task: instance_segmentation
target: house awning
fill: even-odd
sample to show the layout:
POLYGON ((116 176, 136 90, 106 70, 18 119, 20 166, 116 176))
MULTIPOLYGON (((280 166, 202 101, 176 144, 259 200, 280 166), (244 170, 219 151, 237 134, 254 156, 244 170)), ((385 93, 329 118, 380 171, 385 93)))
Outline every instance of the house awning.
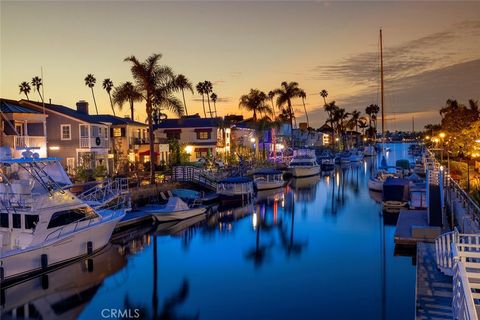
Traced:
POLYGON ((166 129, 165 128, 164 133, 181 133, 182 130, 180 129, 166 129))
POLYGON ((197 128, 193 130, 196 132, 212 132, 212 128, 197 128))
MULTIPOLYGON (((150 155, 150 150, 144 150, 146 151, 139 152, 139 156, 143 156, 150 155)), ((159 153, 157 152, 155 152, 155 155, 159 155, 159 153)))

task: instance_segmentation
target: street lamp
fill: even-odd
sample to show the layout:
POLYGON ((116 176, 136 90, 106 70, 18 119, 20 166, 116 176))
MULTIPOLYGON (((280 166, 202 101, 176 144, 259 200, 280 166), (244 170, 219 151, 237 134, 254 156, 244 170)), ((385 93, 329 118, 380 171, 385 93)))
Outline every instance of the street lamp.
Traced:
POLYGON ((439 133, 439 136, 441 140, 442 144, 441 147, 442 145, 441 152, 441 162, 443 162, 443 158, 444 148, 445 144, 444 146, 444 139, 446 136, 447 135, 443 132, 439 133))

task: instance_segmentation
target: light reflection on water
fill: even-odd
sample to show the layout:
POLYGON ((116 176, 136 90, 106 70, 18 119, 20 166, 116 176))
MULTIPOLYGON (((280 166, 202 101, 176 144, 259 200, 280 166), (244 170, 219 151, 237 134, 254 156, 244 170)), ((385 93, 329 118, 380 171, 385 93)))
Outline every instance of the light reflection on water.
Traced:
MULTIPOLYGON (((17 306, 30 304, 32 312, 47 312, 48 318, 71 318, 92 319, 101 318, 101 309, 140 309, 143 318, 183 319, 347 319, 351 318, 372 319, 409 319, 414 318, 415 270, 410 257, 394 256, 394 225, 385 224, 380 212, 380 204, 371 198, 379 195, 369 193, 366 184, 376 157, 354 165, 340 166, 330 175, 292 180, 282 191, 265 191, 258 194, 257 203, 214 214, 203 221, 193 220, 128 231, 115 236, 114 243, 92 259, 93 271, 83 262, 78 262, 49 274, 48 289, 42 289, 42 279, 38 278, 6 290, 4 310, 9 312, 17 306), (31 296, 24 292, 35 292, 31 296)), ((394 164, 397 159, 408 158, 405 145, 390 145, 389 164, 394 164)))

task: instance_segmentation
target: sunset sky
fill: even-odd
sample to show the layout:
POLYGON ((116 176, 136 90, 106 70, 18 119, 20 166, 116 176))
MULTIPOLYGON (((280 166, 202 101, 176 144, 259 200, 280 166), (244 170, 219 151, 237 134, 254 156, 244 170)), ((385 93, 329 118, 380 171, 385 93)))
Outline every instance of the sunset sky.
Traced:
MULTIPOLYGON (((307 93, 307 107, 313 127, 321 126, 325 119, 319 90, 326 89, 329 93, 328 98, 350 111, 356 108, 363 111, 369 103, 379 103, 378 36, 380 26, 384 33, 387 129, 411 129, 412 115, 415 119, 416 130, 422 128, 424 124, 439 121, 438 110, 449 97, 466 103, 469 98, 480 99, 480 2, 297 2, 234 2, 230 1, 214 2, 142 2, 138 1, 78 2, 67 1, 55 2, 16 2, 0 1, 1 19, 0 97, 20 100, 18 86, 21 81, 29 81, 43 69, 46 98, 56 103, 74 107, 77 100, 84 99, 93 104, 90 89, 84 85, 85 74, 92 73, 97 79, 95 90, 100 112, 110 113, 109 98, 100 85, 104 78, 111 78, 115 85, 131 79, 128 63, 122 59, 133 54, 142 60, 152 53, 162 53, 161 63, 171 66, 175 72, 184 74, 194 83, 210 79, 219 98, 217 107, 221 115, 238 113, 238 98, 252 88, 268 91, 279 86, 282 81, 297 81, 307 93)), ((187 93, 189 113, 202 112, 200 95, 187 93)), ((296 114, 300 121, 305 120, 300 99, 296 104, 296 114)), ((137 104, 139 121, 145 121, 144 104, 137 104)), ((31 99, 39 99, 32 90, 31 99)), ((121 114, 129 114, 127 108, 121 114)))

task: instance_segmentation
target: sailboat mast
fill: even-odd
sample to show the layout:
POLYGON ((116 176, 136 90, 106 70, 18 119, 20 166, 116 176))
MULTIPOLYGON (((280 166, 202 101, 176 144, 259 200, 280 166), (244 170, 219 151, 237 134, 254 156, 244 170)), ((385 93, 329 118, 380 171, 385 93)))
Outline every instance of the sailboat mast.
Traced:
POLYGON ((385 126, 384 105, 384 78, 383 57, 383 44, 382 33, 382 29, 380 29, 380 61, 381 81, 381 107, 382 127, 382 141, 384 140, 385 136, 385 126))

